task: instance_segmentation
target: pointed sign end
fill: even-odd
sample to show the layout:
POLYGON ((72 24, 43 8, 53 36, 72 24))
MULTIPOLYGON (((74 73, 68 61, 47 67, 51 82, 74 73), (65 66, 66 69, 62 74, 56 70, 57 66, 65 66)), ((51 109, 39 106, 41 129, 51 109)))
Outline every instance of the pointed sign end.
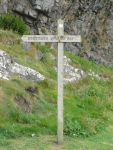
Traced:
POLYGON ((23 37, 22 35, 21 40, 24 41, 24 36, 23 37))
POLYGON ((80 35, 80 42, 82 42, 82 37, 80 35))
POLYGON ((27 42, 29 41, 27 40, 25 35, 24 34, 21 38, 22 41, 27 42))

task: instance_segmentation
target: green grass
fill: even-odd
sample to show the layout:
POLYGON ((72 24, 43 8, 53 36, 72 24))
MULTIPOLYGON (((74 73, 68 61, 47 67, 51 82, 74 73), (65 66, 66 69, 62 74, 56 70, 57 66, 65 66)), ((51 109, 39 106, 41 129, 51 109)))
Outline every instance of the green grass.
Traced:
POLYGON ((94 135, 88 138, 76 138, 65 136, 64 139, 64 144, 62 145, 57 145, 56 140, 57 142, 57 138, 56 135, 49 135, 35 134, 32 138, 32 134, 27 135, 29 136, 24 136, 16 138, 10 139, 4 139, 1 141, 0 142, 0 150, 10 150, 8 149, 14 150, 18 149, 19 150, 55 150, 112 150, 113 148, 113 135, 112 137, 113 130, 113 126, 109 126, 106 130, 101 132, 101 133, 94 135))
POLYGON ((113 122, 112 115, 113 117, 113 98, 112 94, 113 88, 113 76, 112 78, 113 71, 113 67, 107 67, 99 65, 94 62, 83 59, 77 56, 73 56, 72 54, 65 52, 65 55, 72 60, 71 65, 75 67, 83 70, 87 73, 91 70, 97 74, 104 76, 108 80, 98 79, 94 77, 88 76, 76 82, 70 83, 64 86, 64 133, 65 141, 64 145, 59 147, 55 143, 56 141, 57 125, 57 74, 52 67, 58 62, 50 60, 50 52, 56 56, 56 50, 50 49, 48 45, 44 46, 38 44, 32 43, 31 47, 29 52, 24 51, 21 47, 20 40, 15 41, 15 36, 18 40, 21 37, 11 31, 0 30, 0 49, 4 50, 9 56, 14 56, 15 61, 21 64, 36 70, 44 75, 47 79, 37 84, 21 79, 20 79, 13 75, 10 77, 10 81, 7 81, 0 78, 0 133, 0 149, 4 150, 11 149, 21 149, 34 150, 36 149, 43 150, 53 149, 51 150, 70 149, 78 150, 83 148, 88 149, 95 149, 104 150, 107 146, 109 150, 112 146, 112 140, 107 140, 113 137, 110 130, 113 130, 112 124, 113 122), (37 48, 42 51, 43 55, 44 55, 42 61, 35 60, 35 53, 37 48), (6 41, 10 39, 12 43, 3 43, 3 41, 6 41), (26 90, 32 86, 33 92, 26 90), (31 61, 28 64, 28 58, 31 61), (33 133, 36 136, 31 137, 33 133))

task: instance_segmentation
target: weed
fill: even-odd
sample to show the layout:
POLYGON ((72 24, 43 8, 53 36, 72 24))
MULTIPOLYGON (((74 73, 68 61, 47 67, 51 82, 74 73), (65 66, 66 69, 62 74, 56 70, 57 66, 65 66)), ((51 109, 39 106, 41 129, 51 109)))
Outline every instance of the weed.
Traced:
POLYGON ((46 31, 46 30, 43 26, 41 29, 42 33, 45 33, 46 31))

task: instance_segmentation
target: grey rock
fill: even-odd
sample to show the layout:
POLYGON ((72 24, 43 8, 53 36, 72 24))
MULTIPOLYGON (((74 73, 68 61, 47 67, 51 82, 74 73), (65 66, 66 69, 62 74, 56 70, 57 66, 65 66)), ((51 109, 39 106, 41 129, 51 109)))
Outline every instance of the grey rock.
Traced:
POLYGON ((3 5, 0 5, 0 14, 4 13, 3 5))
POLYGON ((31 43, 30 42, 26 42, 22 41, 21 44, 23 50, 29 51, 30 49, 31 43))
MULTIPOLYGON (((85 72, 83 70, 75 68, 74 67, 70 65, 71 61, 70 59, 65 56, 64 56, 63 60, 63 64, 64 72, 63 71, 64 76, 65 76, 63 81, 65 85, 66 84, 68 84, 66 83, 77 81, 86 76, 85 72)), ((56 59, 54 55, 52 54, 50 54, 51 59, 54 61, 56 61, 56 59)), ((57 66, 53 66, 54 69, 57 73, 57 66)))
POLYGON ((65 46, 65 50, 75 55, 77 55, 81 52, 80 51, 77 47, 73 46, 74 45, 70 43, 66 43, 65 46))
MULTIPOLYGON (((63 66, 64 70, 63 75, 64 73, 64 80, 63 78, 64 84, 69 84, 67 83, 78 81, 83 78, 87 76, 87 75, 98 78, 98 79, 102 79, 107 80, 103 77, 101 77, 97 74, 91 71, 87 73, 86 74, 83 70, 76 68, 74 68, 74 67, 70 65, 71 61, 70 59, 65 56, 64 55, 63 62, 63 66)), ((52 60, 55 61, 56 59, 54 55, 50 54, 52 60)), ((57 73, 57 66, 53 66, 54 69, 57 73)))
POLYGON ((22 4, 18 4, 14 6, 13 10, 22 14, 23 13, 24 7, 22 4))
POLYGON ((35 19, 37 18, 37 12, 35 10, 29 9, 28 16, 29 16, 35 19))
POLYGON ((36 60, 42 60, 43 59, 43 55, 41 51, 39 50, 37 50, 36 53, 36 60))
POLYGON ((40 82, 40 81, 45 79, 45 77, 38 72, 32 69, 18 64, 19 63, 13 62, 12 61, 10 57, 9 59, 7 55, 4 51, 0 50, 0 77, 4 79, 9 80, 10 75, 12 74, 17 76, 17 77, 25 79, 30 81, 33 82, 37 83, 40 82))
POLYGON ((102 9, 105 3, 105 1, 103 0, 96 0, 95 3, 94 8, 93 6, 93 11, 97 13, 98 12, 102 9))
MULTIPOLYGON (((37 18, 37 12, 35 10, 30 8, 29 3, 27 1, 22 1, 22 0, 20 0, 19 2, 16 1, 16 3, 14 3, 14 5, 12 6, 12 10, 15 12, 21 14, 22 16, 27 16, 27 17, 30 17, 30 18, 35 19, 37 18)), ((14 2, 15 2, 15 1, 14 2)))
POLYGON ((0 4, 0 14, 7 14, 7 5, 3 3, 4 4, 0 4))
POLYGON ((14 63, 11 67, 11 73, 16 74, 18 77, 23 78, 32 82, 38 82, 42 80, 44 80, 44 76, 39 73, 36 71, 27 67, 19 65, 20 64, 14 63))
POLYGON ((48 18, 46 17, 48 16, 42 16, 42 21, 43 23, 47 23, 48 18))
POLYGON ((34 25, 33 24, 33 20, 31 18, 27 17, 25 17, 25 21, 27 25, 29 25, 28 29, 29 27, 29 32, 30 30, 30 26, 34 25))
POLYGON ((46 10, 46 11, 54 5, 54 0, 42 0, 44 1, 40 0, 32 0, 32 1, 34 8, 34 9, 38 10, 42 10, 42 11, 46 10))

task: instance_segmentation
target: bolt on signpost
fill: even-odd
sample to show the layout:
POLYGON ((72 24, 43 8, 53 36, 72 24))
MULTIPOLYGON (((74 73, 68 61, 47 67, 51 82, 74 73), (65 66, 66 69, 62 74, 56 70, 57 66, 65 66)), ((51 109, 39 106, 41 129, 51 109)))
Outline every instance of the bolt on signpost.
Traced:
POLYGON ((63 56, 64 46, 64 42, 81 42, 81 36, 79 35, 64 35, 64 21, 60 19, 58 21, 58 35, 26 35, 22 36, 22 38, 21 39, 26 42, 57 42, 58 44, 58 50, 57 67, 57 140, 58 144, 63 144, 63 56))

